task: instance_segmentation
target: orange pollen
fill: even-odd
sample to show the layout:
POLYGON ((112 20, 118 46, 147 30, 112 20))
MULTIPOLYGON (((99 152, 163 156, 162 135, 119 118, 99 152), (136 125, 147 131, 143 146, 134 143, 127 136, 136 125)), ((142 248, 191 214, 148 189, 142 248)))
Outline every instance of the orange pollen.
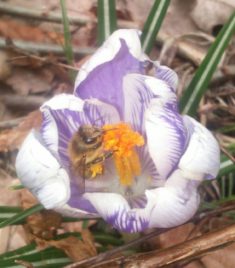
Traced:
POLYGON ((135 147, 144 145, 144 138, 137 132, 133 131, 129 125, 124 123, 120 123, 112 125, 107 125, 103 126, 104 133, 103 138, 103 146, 104 150, 111 151, 113 152, 115 166, 119 175, 121 185, 129 186, 133 183, 134 176, 138 176, 141 172, 141 167, 138 155, 135 150, 135 147))

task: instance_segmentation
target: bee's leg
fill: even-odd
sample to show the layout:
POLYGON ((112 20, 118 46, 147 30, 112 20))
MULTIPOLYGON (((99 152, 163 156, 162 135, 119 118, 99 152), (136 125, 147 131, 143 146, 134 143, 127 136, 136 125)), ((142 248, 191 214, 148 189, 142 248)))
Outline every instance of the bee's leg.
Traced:
POLYGON ((89 166, 104 162, 105 160, 113 156, 113 152, 107 152, 103 154, 103 155, 96 158, 90 162, 86 164, 87 167, 91 167, 89 166))

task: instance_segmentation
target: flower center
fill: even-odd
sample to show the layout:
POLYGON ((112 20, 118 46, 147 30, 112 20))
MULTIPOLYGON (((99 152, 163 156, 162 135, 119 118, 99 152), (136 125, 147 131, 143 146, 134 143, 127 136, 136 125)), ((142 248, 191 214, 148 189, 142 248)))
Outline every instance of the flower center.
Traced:
POLYGON ((117 123, 119 124, 107 125, 103 126, 104 133, 103 136, 103 147, 105 151, 113 152, 113 157, 116 169, 119 176, 120 182, 123 186, 128 186, 132 185, 134 177, 141 174, 141 166, 140 162, 139 157, 135 149, 136 146, 140 146, 144 145, 144 138, 137 132, 133 131, 129 125, 125 123, 117 123))

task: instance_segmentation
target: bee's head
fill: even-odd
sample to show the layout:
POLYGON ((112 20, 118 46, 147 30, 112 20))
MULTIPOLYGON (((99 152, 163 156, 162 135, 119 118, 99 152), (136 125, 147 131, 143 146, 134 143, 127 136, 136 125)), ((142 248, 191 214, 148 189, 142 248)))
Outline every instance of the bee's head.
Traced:
POLYGON ((89 144, 93 144, 95 143, 101 138, 102 134, 102 130, 96 127, 91 126, 87 125, 84 125, 79 127, 78 132, 79 135, 82 139, 84 143, 89 144))

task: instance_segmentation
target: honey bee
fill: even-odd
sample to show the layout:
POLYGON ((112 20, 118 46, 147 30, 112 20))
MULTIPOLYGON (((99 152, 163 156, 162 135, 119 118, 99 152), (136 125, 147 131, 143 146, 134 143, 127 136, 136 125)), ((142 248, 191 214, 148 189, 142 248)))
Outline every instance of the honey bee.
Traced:
POLYGON ((88 179, 92 177, 92 166, 99 163, 103 165, 103 162, 114 154, 110 151, 105 152, 103 148, 103 136, 104 132, 101 128, 89 125, 83 125, 78 128, 77 132, 73 136, 68 147, 68 151, 72 166, 75 176, 80 176, 84 179, 88 179))

